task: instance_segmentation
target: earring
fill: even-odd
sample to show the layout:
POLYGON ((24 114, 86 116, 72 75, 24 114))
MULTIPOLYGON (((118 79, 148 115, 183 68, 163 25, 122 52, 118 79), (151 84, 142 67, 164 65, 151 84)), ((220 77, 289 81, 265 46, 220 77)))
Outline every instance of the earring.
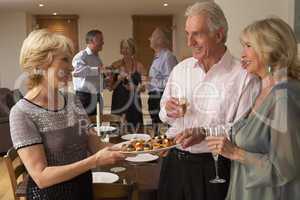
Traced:
POLYGON ((34 68, 33 73, 33 74, 38 75, 43 75, 43 70, 39 68, 34 68))
POLYGON ((268 64, 267 69, 268 73, 271 74, 273 73, 273 70, 270 64, 269 66, 268 64))

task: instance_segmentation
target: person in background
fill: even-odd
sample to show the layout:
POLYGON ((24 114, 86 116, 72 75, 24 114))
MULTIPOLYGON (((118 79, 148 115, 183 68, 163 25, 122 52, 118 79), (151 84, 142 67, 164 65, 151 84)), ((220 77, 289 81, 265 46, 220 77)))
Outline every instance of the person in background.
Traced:
MULTIPOLYGON (((203 126, 211 126, 215 124, 228 124, 232 123, 241 117, 245 112, 249 110, 255 98, 259 92, 260 86, 259 80, 242 68, 240 62, 231 55, 229 50, 226 46, 228 27, 227 21, 223 12, 219 6, 213 2, 198 2, 190 6, 186 11, 186 19, 185 28, 187 39, 187 44, 192 50, 193 57, 185 59, 174 68, 171 73, 161 100, 161 104, 160 119, 171 126, 166 133, 167 136, 172 138, 185 133, 189 135, 194 132, 201 132, 203 126)), ((224 200, 226 196, 229 183, 230 161, 220 156, 218 163, 220 177, 226 180, 226 183, 214 184, 208 182, 216 177, 215 170, 214 159, 204 140, 195 136, 186 141, 192 140, 194 145, 184 148, 186 144, 177 141, 183 145, 172 149, 163 160, 159 185, 158 195, 160 200, 192 200, 196 199, 209 200, 224 200)))
POLYGON ((74 69, 72 73, 73 77, 73 81, 74 89, 82 104, 85 109, 89 115, 96 115, 96 106, 97 102, 100 102, 100 109, 102 114, 103 106, 103 100, 100 92, 103 88, 100 88, 100 80, 103 86, 103 80, 99 79, 103 76, 99 73, 103 70, 102 64, 103 65, 101 60, 99 57, 98 53, 102 50, 104 42, 103 39, 103 33, 98 30, 92 30, 87 32, 85 40, 86 40, 87 48, 79 52, 74 56, 72 63, 74 69))
POLYGON ((43 200, 64 199, 81 200, 83 199, 92 200, 93 198, 91 169, 100 166, 117 163, 116 162, 124 159, 124 155, 116 151, 112 151, 99 142, 99 139, 96 134, 92 129, 88 130, 89 121, 85 111, 77 97, 70 93, 64 93, 59 90, 66 87, 71 77, 72 66, 71 63, 73 52, 72 42, 64 36, 44 30, 38 30, 30 33, 23 43, 20 55, 20 63, 24 71, 28 73, 29 89, 24 98, 18 101, 11 110, 10 115, 10 129, 13 145, 25 166, 29 176, 27 188, 27 200, 43 200))
POLYGON ((171 40, 169 40, 167 30, 160 28, 156 28, 149 39, 150 41, 150 46, 154 51, 154 58, 149 71, 149 81, 148 92, 149 96, 148 103, 148 108, 152 122, 153 129, 155 134, 159 134, 158 126, 161 121, 159 117, 160 105, 160 101, 168 79, 171 72, 174 66, 178 63, 176 58, 173 54, 169 49, 171 40))
POLYGON ((226 199, 231 200, 274 199, 282 200, 286 199, 293 200, 298 200, 300 197, 300 162, 299 158, 300 150, 300 84, 299 80, 300 76, 300 63, 298 57, 297 43, 295 35, 291 27, 280 18, 269 18, 257 21, 247 26, 243 31, 241 35, 241 42, 243 47, 242 58, 243 67, 249 72, 258 76, 262 81, 262 86, 260 94, 256 100, 252 110, 236 123, 234 125, 232 129, 231 140, 224 137, 208 137, 207 139, 209 148, 214 152, 219 154, 232 160, 231 176, 228 194, 226 199))
POLYGON ((120 42, 120 52, 123 57, 122 59, 115 61, 112 65, 112 79, 111 88, 113 91, 112 98, 111 113, 125 116, 126 122, 130 129, 133 129, 133 131, 137 131, 143 124, 142 104, 141 101, 140 92, 144 91, 144 86, 142 83, 142 79, 141 77, 143 68, 144 68, 143 64, 135 58, 136 49, 135 44, 133 39, 129 38, 130 39, 125 39, 120 42))

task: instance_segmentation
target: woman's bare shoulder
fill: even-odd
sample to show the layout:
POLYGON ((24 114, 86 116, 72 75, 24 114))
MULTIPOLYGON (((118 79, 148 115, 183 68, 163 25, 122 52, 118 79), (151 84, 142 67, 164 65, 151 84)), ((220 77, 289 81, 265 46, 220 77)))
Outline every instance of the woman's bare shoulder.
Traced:
POLYGON ((118 60, 113 62, 111 66, 114 68, 118 68, 122 66, 122 59, 120 59, 118 60))

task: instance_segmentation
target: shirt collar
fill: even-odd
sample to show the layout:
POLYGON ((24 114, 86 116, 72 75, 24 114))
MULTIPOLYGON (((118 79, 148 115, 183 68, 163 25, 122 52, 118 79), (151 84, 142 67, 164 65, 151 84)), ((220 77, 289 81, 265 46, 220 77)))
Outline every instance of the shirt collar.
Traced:
MULTIPOLYGON (((228 48, 227 48, 224 54, 218 62, 211 67, 211 69, 214 68, 224 67, 229 66, 229 65, 231 62, 232 56, 228 48)), ((204 67, 200 64, 199 64, 198 60, 194 58, 195 61, 194 66, 195 67, 199 67, 203 68, 204 67)))
POLYGON ((88 55, 92 55, 93 54, 92 50, 88 47, 86 47, 85 51, 86 51, 88 55))
POLYGON ((159 58, 163 53, 167 51, 167 49, 161 49, 156 55, 155 53, 154 59, 159 58))

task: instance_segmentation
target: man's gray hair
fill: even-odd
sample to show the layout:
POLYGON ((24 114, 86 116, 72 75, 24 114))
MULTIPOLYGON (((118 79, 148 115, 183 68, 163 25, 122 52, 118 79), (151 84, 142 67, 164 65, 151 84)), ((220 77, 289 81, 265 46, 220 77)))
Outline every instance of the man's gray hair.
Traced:
POLYGON ((157 27, 156 29, 158 32, 160 36, 161 40, 161 41, 165 47, 169 47, 169 46, 171 42, 172 33, 168 28, 164 27, 157 27))
POLYGON ((223 42, 225 43, 227 39, 228 27, 227 19, 226 18, 222 10, 219 5, 213 2, 209 1, 205 2, 198 2, 188 7, 185 13, 186 18, 187 17, 199 15, 206 14, 208 18, 208 26, 210 31, 215 31, 219 29, 219 28, 223 28, 224 30, 224 37, 223 42))

